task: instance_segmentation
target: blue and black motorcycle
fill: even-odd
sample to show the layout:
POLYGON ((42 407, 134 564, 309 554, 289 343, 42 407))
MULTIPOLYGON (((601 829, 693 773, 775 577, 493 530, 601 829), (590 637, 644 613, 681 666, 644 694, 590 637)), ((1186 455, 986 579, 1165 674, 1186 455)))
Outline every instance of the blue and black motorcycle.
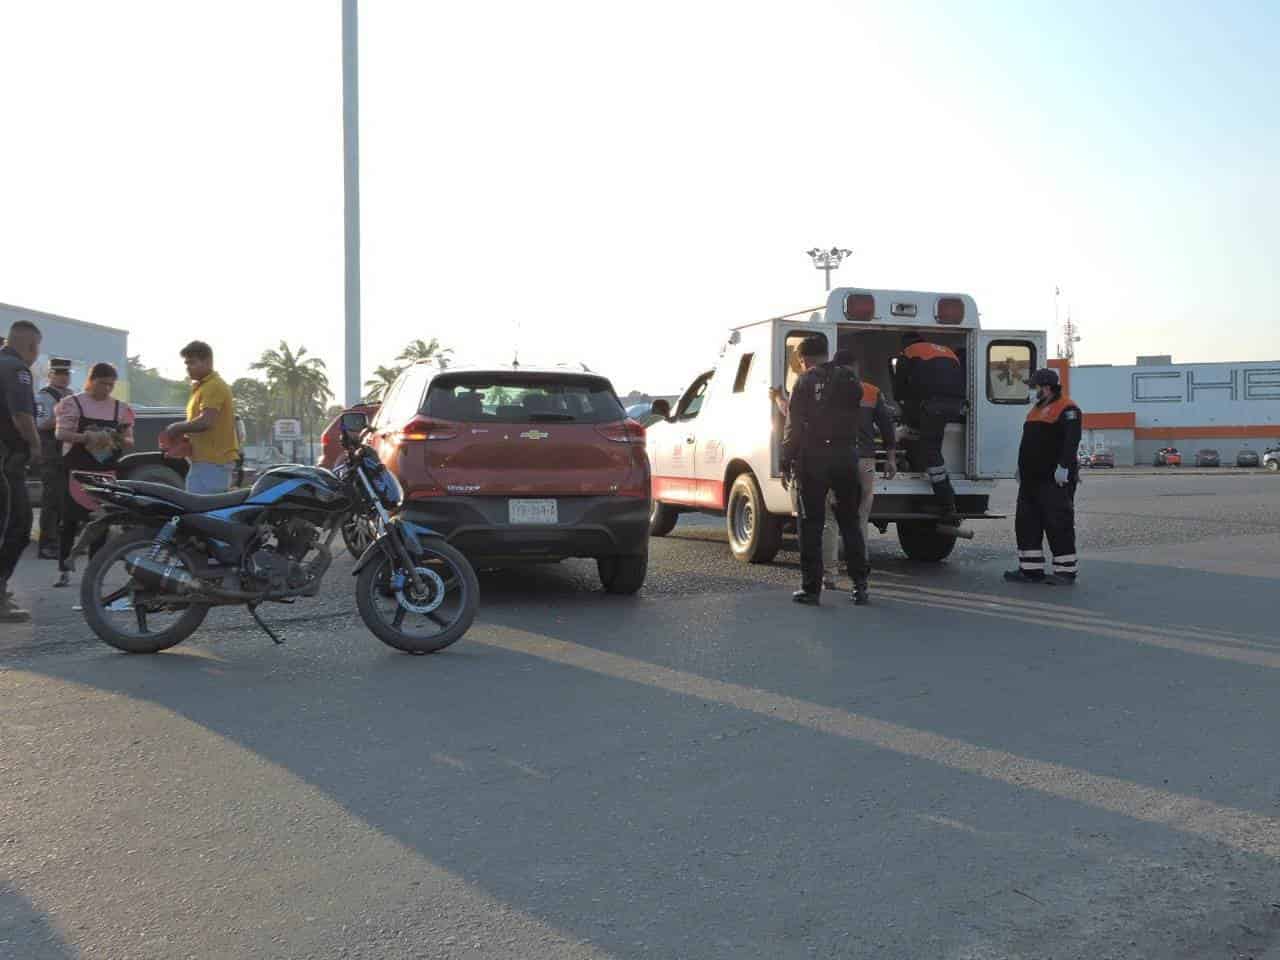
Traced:
POLYGON ((357 608, 365 624, 383 643, 412 654, 434 653, 452 644, 470 628, 479 603, 477 575, 464 555, 430 530, 396 516, 404 496, 399 483, 362 439, 368 424, 364 414, 346 414, 341 427, 346 456, 334 470, 289 464, 268 470, 249 489, 214 495, 194 495, 160 483, 116 481, 86 473, 75 476, 103 507, 80 537, 77 547, 101 541, 107 527, 124 528, 94 552, 81 581, 81 604, 86 621, 103 642, 129 653, 155 653, 180 643, 198 629, 212 606, 243 605, 273 641, 281 641, 257 613, 261 603, 287 603, 316 596, 333 558, 330 545, 351 516, 363 517, 378 534, 355 564, 357 608))

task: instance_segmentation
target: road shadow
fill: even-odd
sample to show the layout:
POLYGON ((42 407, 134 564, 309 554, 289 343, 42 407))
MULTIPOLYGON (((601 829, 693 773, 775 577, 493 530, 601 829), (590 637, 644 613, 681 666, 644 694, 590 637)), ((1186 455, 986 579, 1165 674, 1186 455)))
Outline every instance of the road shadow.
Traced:
POLYGON ((16 960, 79 960, 81 954, 79 950, 66 943, 48 916, 37 908, 12 886, 0 880, 0 957, 16 960))
MULTIPOLYGON (((620 957, 948 956, 983 945, 1004 956, 1045 955, 1045 944, 1098 944, 1134 930, 1132 904, 1143 898, 1142 942, 1125 956, 1177 957, 1190 928, 1207 930, 1216 916, 1246 917, 1267 891, 1275 863, 1207 838, 668 689, 612 677, 485 643, 486 631, 521 632, 649 665, 774 693, 1171 790, 1252 809, 1264 801, 1211 783, 1224 738, 1222 688, 1250 689, 1242 667, 1208 659, 1195 670, 1201 701, 1185 690, 1162 710, 1170 682, 1186 682, 1186 655, 1049 630, 1030 635, 1023 624, 990 626, 980 614, 879 604, 869 610, 797 608, 765 593, 664 600, 581 595, 580 568, 542 568, 532 576, 486 575, 486 610, 473 638, 434 658, 408 658, 383 651, 346 621, 330 623, 327 656, 285 668, 309 651, 217 642, 218 662, 201 655, 202 642, 151 659, 101 654, 35 664, 45 674, 162 707, 293 773, 361 819, 501 901, 620 957), (1212 709, 1218 712, 1197 731, 1187 717, 1212 709), (1098 902, 1097 890, 1118 893, 1115 911, 1098 902), (335 657, 355 666, 332 684, 335 657), (1133 716, 1134 704, 1155 704, 1155 718, 1133 716)), ((1257 733, 1235 736, 1236 757, 1264 757, 1278 717, 1270 706, 1257 733)))

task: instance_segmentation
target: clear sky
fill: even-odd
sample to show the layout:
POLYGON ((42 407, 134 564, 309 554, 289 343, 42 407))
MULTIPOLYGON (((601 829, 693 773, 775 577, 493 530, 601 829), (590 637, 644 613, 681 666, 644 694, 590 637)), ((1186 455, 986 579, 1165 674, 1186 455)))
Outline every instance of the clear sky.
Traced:
MULTIPOLYGON (((612 376, 619 390, 675 391, 712 360, 727 327, 821 302, 823 282, 802 251, 835 243, 856 251, 836 277, 850 285, 971 292, 990 327, 1053 328, 1055 285, 1081 328, 1079 362, 1131 362, 1136 353, 1173 353, 1178 360, 1280 359, 1280 3, 974 3, 532 2, 453 3, 363 0, 361 11, 364 370, 389 361, 409 338, 437 336, 464 357, 508 356, 517 337, 524 356, 583 361, 612 376)), ((343 356, 340 34, 339 0, 229 0, 200 4, 155 0, 0 0, 0 300, 130 329, 130 350, 177 376, 176 348, 195 335, 212 342, 229 377, 281 338, 324 356, 339 390, 343 356)))

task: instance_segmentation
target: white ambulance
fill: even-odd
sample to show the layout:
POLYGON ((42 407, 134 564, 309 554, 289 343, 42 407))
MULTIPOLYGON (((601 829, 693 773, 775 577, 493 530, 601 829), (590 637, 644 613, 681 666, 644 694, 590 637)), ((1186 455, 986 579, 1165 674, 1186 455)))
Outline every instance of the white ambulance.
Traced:
MULTIPOLYGON (((1024 381, 1036 368, 1047 365, 1045 331, 981 329, 974 299, 955 294, 842 288, 832 291, 825 306, 733 328, 714 367, 699 374, 670 410, 656 402, 654 412, 662 418, 648 427, 647 442, 652 471, 651 535, 662 536, 672 531, 682 513, 694 511, 724 515, 732 554, 744 562, 767 563, 778 553, 785 527, 794 515, 791 499, 779 476, 783 420, 771 400, 771 387, 791 391, 799 373, 798 345, 808 336, 825 339, 829 353, 848 347, 858 361, 863 380, 875 384, 893 405, 893 374, 905 332, 920 332, 926 339, 951 348, 967 370, 969 387, 965 422, 947 425, 943 448, 962 519, 997 518, 988 512, 989 499, 999 479, 1014 477, 1021 430, 1031 399, 1024 381)), ((939 531, 936 514, 930 512, 933 491, 923 473, 908 469, 903 439, 898 442, 900 474, 893 480, 883 478, 883 449, 877 453, 878 478, 871 523, 883 533, 894 523, 903 551, 913 560, 938 561, 952 553, 957 536, 939 531)), ((896 413, 900 436, 906 431, 896 413)))

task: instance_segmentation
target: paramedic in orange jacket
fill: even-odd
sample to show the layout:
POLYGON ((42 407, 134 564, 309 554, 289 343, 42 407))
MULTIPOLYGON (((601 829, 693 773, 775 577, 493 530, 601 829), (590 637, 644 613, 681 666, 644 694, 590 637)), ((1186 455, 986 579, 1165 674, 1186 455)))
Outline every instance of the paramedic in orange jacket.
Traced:
POLYGON ((925 471, 933 488, 937 505, 942 516, 949 519, 956 517, 956 500, 942 452, 946 423, 963 421, 967 386, 965 374, 956 355, 950 348, 926 341, 919 333, 908 333, 903 338, 904 348, 895 371, 894 392, 907 424, 918 432, 918 438, 908 443, 907 448, 913 469, 925 471))
POLYGON ((1074 495, 1078 481, 1077 455, 1082 431, 1082 412, 1063 392, 1057 372, 1051 369, 1039 369, 1026 383, 1036 391, 1036 401, 1026 419, 1018 459, 1019 483, 1015 524, 1019 567, 1004 574, 1006 580, 1021 582, 1073 583, 1078 576, 1074 524, 1074 495), (1043 542, 1047 538, 1053 560, 1053 576, 1047 578, 1043 542))

